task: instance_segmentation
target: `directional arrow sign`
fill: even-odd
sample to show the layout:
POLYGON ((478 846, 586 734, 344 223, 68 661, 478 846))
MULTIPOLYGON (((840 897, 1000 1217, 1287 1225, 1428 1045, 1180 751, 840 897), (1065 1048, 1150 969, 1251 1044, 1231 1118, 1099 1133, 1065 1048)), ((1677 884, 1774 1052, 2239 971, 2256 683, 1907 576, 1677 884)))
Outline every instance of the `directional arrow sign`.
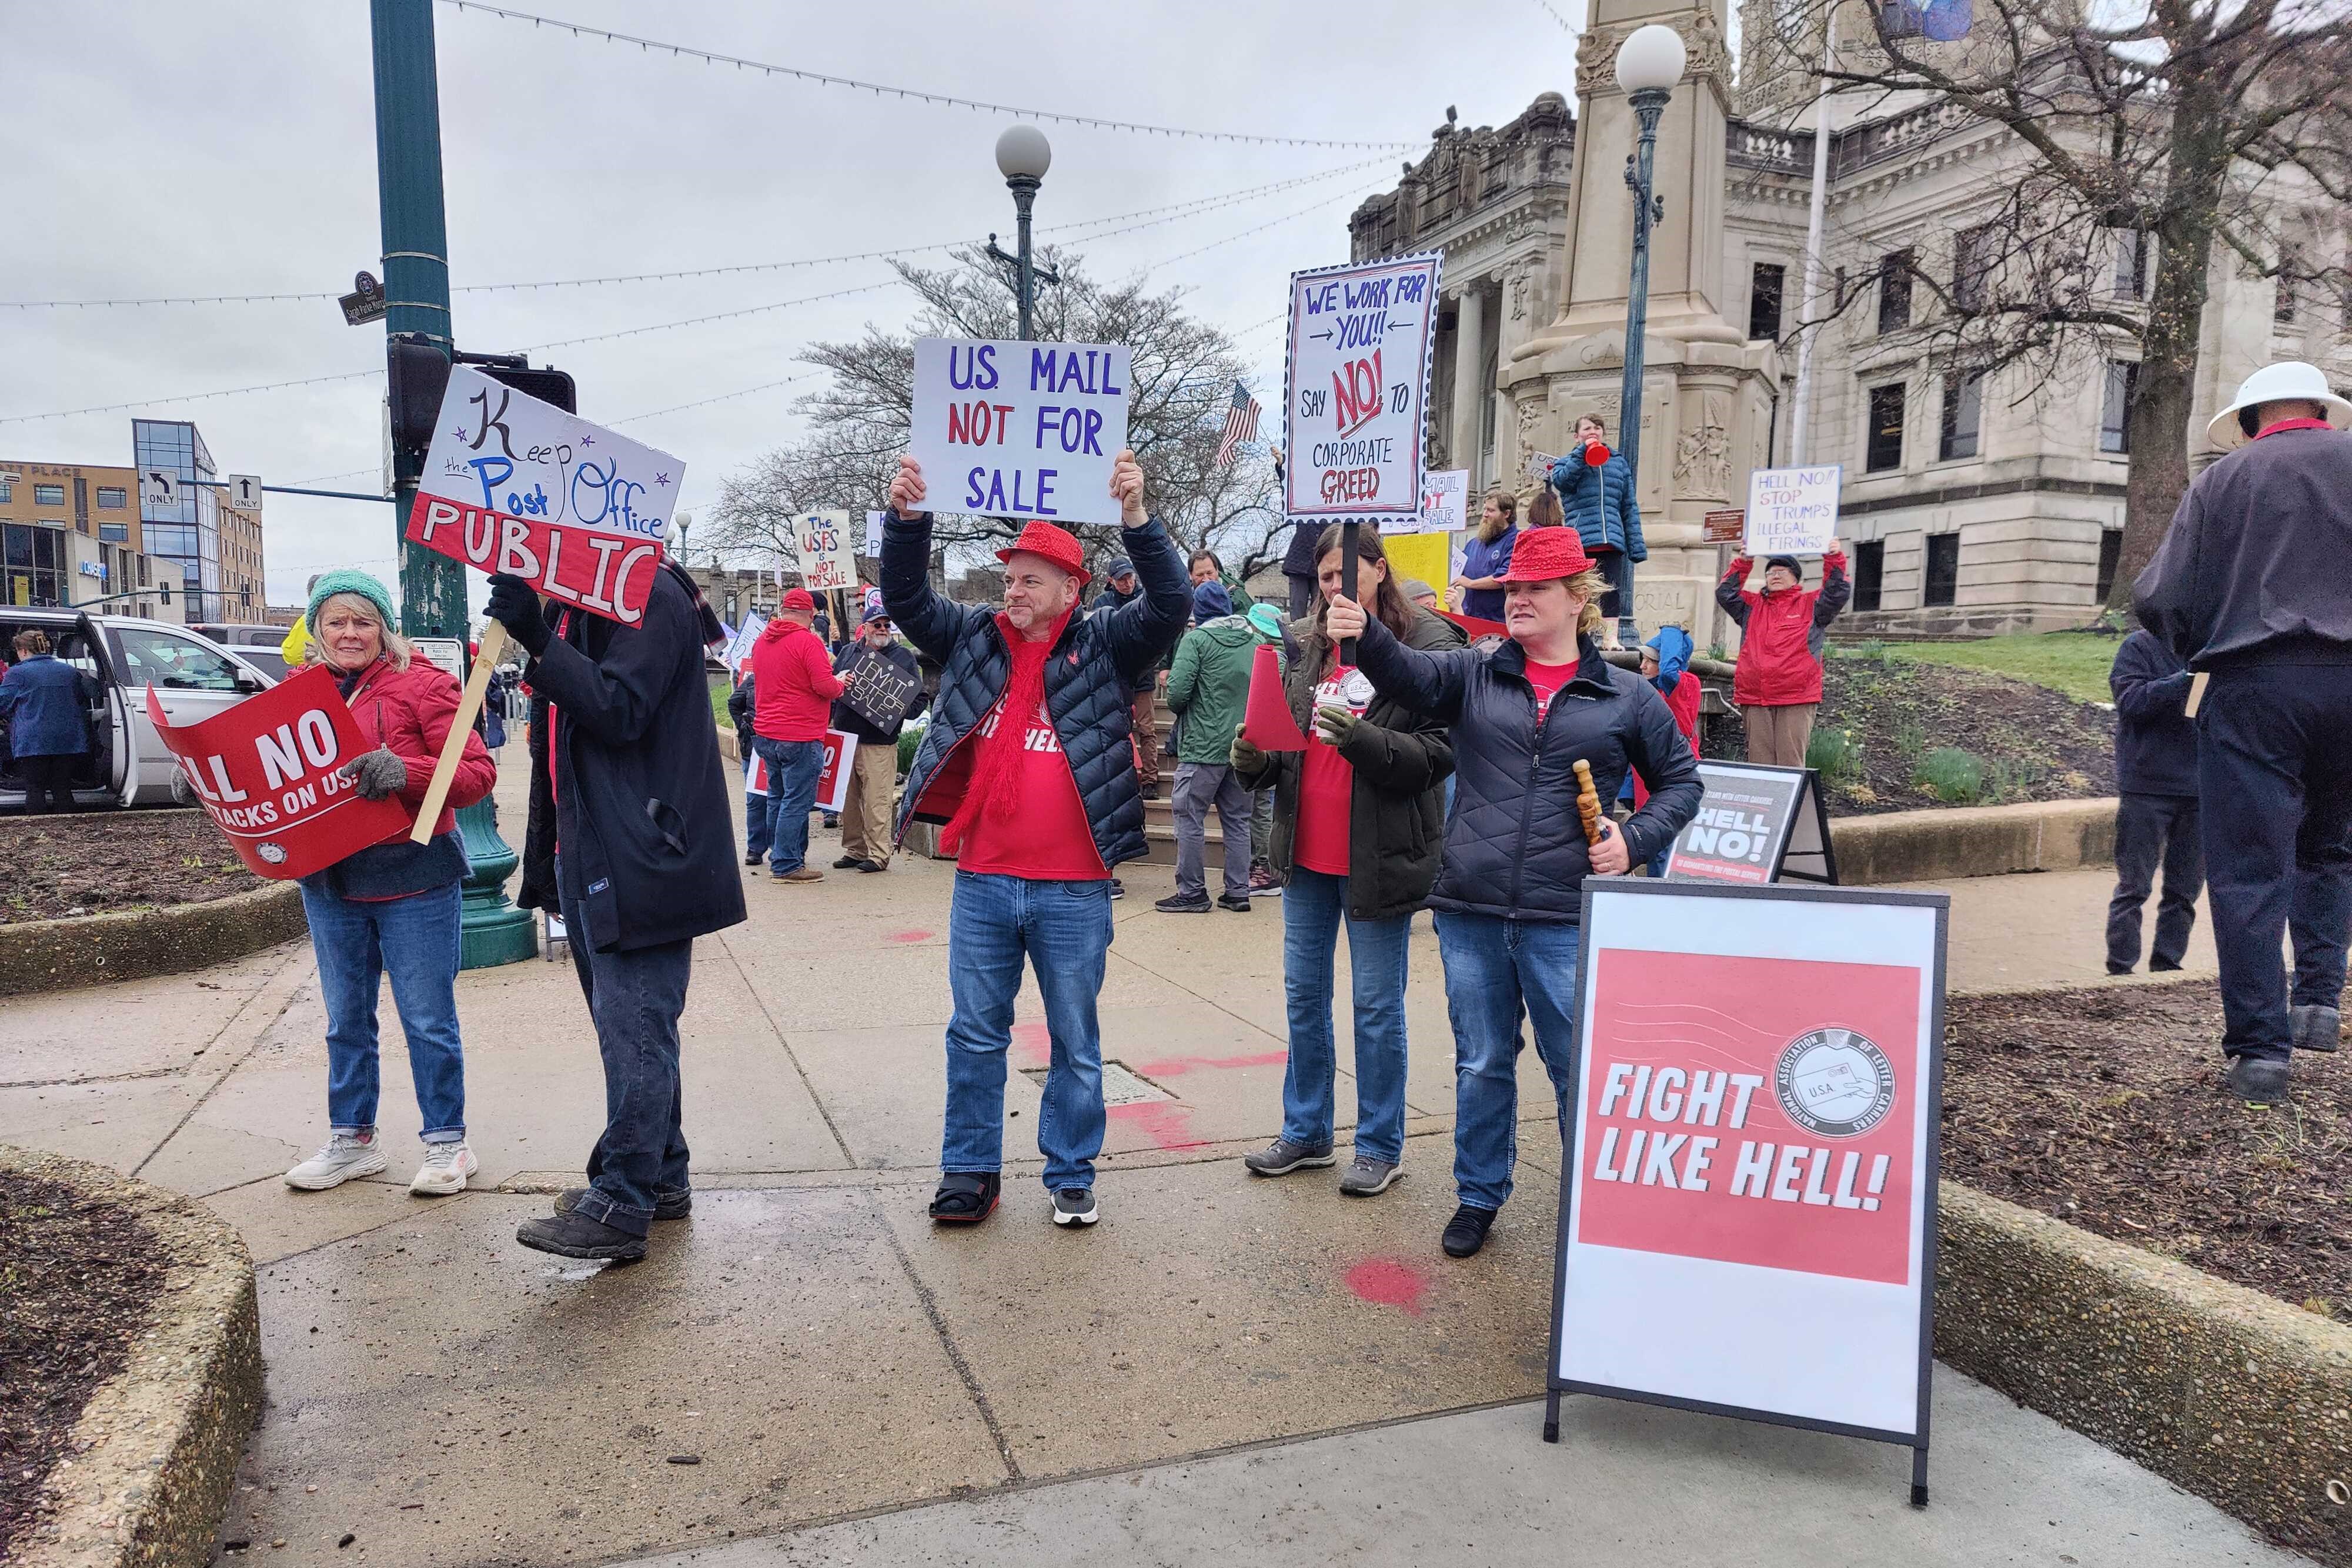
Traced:
POLYGON ((141 497, 142 507, 175 507, 181 500, 179 479, 175 474, 163 469, 145 469, 141 471, 141 497))
POLYGON ((250 475, 232 475, 228 481, 228 499, 231 505, 246 510, 257 510, 262 507, 263 487, 260 476, 250 475))

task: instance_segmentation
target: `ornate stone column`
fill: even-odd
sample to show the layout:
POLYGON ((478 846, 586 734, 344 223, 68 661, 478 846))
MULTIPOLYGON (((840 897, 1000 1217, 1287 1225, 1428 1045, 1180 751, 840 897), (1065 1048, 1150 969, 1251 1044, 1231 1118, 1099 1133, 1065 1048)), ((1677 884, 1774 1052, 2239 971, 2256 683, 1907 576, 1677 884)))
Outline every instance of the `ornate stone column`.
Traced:
POLYGON ((1485 348, 1483 280, 1465 285, 1458 298, 1454 342, 1455 352, 1451 434, 1447 448, 1454 466, 1475 471, 1480 446, 1483 404, 1493 392, 1482 375, 1485 348))

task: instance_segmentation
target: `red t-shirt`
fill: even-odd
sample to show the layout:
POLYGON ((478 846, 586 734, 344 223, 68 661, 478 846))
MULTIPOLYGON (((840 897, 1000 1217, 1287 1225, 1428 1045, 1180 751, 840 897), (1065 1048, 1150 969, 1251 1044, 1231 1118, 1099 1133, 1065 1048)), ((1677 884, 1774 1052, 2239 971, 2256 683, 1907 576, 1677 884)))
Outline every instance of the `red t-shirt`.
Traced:
MULTIPOLYGON (((1294 864, 1322 873, 1344 877, 1349 874, 1350 822, 1353 775, 1352 764, 1317 734, 1310 722, 1302 766, 1299 807, 1293 845, 1294 864)), ((1342 704, 1360 717, 1367 709, 1373 693, 1369 679, 1352 666, 1338 667, 1315 689, 1312 708, 1342 704)))
MULTIPOLYGON (((978 818, 966 831, 958 859, 960 870, 1048 881, 1104 880, 1109 876, 1096 845, 1087 813, 1046 707, 1042 702, 1026 732, 1019 759, 1018 810, 1002 819, 978 818)), ((973 747, 988 743, 1003 714, 1002 698, 969 741, 973 747)))
POLYGON ((1539 724, 1545 718, 1549 704, 1559 691, 1572 680, 1578 669, 1577 664, 1546 664, 1529 659, 1526 664, 1526 674, 1535 690, 1539 724))

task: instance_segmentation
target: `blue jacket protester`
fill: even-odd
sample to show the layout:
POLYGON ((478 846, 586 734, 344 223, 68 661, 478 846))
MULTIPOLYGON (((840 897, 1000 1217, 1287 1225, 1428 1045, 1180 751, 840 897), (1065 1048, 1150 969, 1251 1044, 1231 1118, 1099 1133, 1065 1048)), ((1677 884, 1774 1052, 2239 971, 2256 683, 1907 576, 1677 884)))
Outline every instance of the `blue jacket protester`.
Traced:
POLYGON ((9 747, 15 757, 79 756, 90 749, 86 712, 91 699, 88 679, 78 668, 49 654, 31 655, 9 669, 0 685, 0 716, 10 720, 9 747))
POLYGON ((1622 454, 1612 451, 1604 465, 1597 469, 1587 465, 1580 449, 1560 459, 1550 470, 1549 482, 1559 496, 1566 522, 1577 528, 1587 551, 1620 550, 1636 564, 1647 559, 1632 472, 1622 454))

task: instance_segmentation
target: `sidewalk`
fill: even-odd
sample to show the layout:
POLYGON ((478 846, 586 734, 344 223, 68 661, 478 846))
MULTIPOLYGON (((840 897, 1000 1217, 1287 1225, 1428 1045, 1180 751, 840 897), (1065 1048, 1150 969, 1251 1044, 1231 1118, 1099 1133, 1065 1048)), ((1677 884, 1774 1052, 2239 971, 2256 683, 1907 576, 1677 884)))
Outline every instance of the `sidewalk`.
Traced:
MULTIPOLYGON (((0 1017, 0 1140, 82 1155, 204 1198, 242 1229, 258 1264, 269 1397, 223 1539, 288 1542, 272 1561, 447 1564, 613 1561, 874 1514, 709 1563, 1067 1561, 1114 1543, 1135 1562, 1318 1561, 1351 1543, 1374 1559, 1574 1560, 1567 1541, 1609 1541, 1614 1563, 1702 1561, 1729 1516, 1765 1561, 1825 1561, 1823 1541, 1850 1543, 1855 1562, 2102 1562, 2137 1528, 2136 1562, 2283 1562, 2200 1502, 1949 1373, 1940 1378, 1934 1509, 1907 1511, 1898 1451, 1706 1417, 1572 1400, 1569 1444, 1545 1448, 1523 1400, 1541 1391, 1558 1169, 1548 1086, 1528 1055, 1520 1191, 1480 1257, 1454 1263, 1434 1244, 1450 1209, 1452 1071, 1435 942, 1417 928, 1410 992, 1409 1179, 1376 1201, 1342 1200, 1329 1171, 1258 1181, 1233 1157, 1276 1131, 1284 1057, 1278 900, 1244 915, 1159 915, 1170 870, 1129 866, 1103 1007, 1106 1050, 1139 1097, 1112 1109, 1099 1228, 1074 1235, 1046 1224, 1034 1134, 1046 1042, 1034 983, 1023 995, 1007 1109, 1005 1206, 977 1232, 939 1232, 921 1214, 937 1170, 949 867, 902 857, 887 874, 748 888, 750 923, 697 945, 684 1077, 698 1196, 691 1220, 658 1228, 646 1264, 609 1272, 520 1249, 512 1229, 577 1174, 603 1114, 597 1055, 569 967, 533 961, 462 977, 476 1191, 439 1203, 410 1197, 417 1113, 387 998, 382 1118, 394 1168, 326 1194, 291 1194, 278 1176, 324 1137, 323 1017, 306 944, 190 976, 14 1003, 0 1017)), ((2098 981, 2104 875, 2081 873, 1953 884, 1956 988, 2098 981)), ((520 837, 520 768, 499 791, 508 832, 520 837)))

